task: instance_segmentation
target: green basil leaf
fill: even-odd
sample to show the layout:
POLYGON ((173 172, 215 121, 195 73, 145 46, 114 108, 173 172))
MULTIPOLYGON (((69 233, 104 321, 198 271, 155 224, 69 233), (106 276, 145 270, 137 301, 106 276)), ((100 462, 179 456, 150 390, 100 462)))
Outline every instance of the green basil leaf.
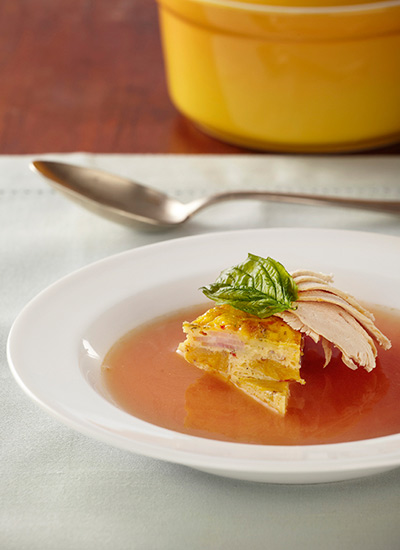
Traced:
POLYGON ((218 304, 228 304, 235 308, 261 318, 265 318, 288 309, 294 309, 293 302, 297 301, 297 287, 292 277, 280 263, 270 257, 264 258, 249 253, 245 262, 223 271, 214 283, 201 288, 204 294, 218 304))

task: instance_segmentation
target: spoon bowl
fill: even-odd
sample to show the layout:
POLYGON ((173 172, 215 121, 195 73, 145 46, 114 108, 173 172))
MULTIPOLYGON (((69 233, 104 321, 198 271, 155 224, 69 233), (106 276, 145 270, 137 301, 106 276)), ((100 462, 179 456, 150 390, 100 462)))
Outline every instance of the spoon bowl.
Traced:
POLYGON ((57 162, 39 160, 31 163, 32 170, 45 177, 53 187, 81 205, 96 213, 118 222, 130 224, 134 223, 160 226, 177 225, 186 220, 186 212, 183 204, 161 192, 128 179, 101 170, 83 167, 57 162))
POLYGON ((159 191, 123 177, 100 170, 51 161, 35 160, 29 165, 33 171, 45 177, 55 189, 86 208, 102 216, 117 222, 137 226, 173 227, 182 224, 196 213, 210 205, 225 201, 250 199, 311 205, 326 205, 371 210, 395 214, 400 214, 400 201, 378 201, 371 199, 357 199, 345 197, 290 193, 281 193, 273 191, 234 191, 217 194, 195 200, 188 203, 183 203, 159 191))

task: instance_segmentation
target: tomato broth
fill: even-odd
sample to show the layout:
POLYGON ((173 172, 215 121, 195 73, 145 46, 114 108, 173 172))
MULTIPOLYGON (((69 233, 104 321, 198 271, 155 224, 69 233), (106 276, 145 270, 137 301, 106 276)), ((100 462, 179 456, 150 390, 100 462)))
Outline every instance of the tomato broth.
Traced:
POLYGON ((292 383, 288 409, 286 415, 282 417, 253 400, 232 385, 187 363, 175 350, 184 337, 181 322, 193 319, 205 310, 204 305, 174 313, 133 330, 118 341, 111 349, 104 360, 102 374, 104 382, 115 403, 130 414, 153 424, 176 431, 205 438, 244 443, 271 445, 298 445, 335 443, 379 437, 400 432, 400 312, 374 308, 377 326, 392 340, 392 348, 387 351, 379 349, 376 369, 368 373, 362 368, 352 371, 342 363, 339 352, 334 351, 331 363, 325 368, 322 348, 306 337, 301 372, 307 384, 292 383))

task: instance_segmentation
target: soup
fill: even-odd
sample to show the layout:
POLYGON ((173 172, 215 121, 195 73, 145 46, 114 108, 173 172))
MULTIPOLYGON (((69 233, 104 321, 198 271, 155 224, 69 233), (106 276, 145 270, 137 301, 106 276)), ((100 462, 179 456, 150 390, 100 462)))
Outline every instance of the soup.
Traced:
POLYGON ((289 405, 286 415, 282 417, 264 407, 231 385, 187 363, 175 350, 183 339, 182 322, 196 317, 206 309, 204 305, 174 313, 135 329, 116 342, 104 359, 102 376, 107 389, 118 406, 132 415, 156 425, 176 431, 205 438, 244 443, 268 445, 300 445, 334 443, 373 438, 400 432, 400 322, 400 313, 373 307, 377 326, 392 340, 392 349, 379 352, 376 369, 369 373, 362 369, 352 371, 342 363, 339 353, 335 352, 330 364, 323 369, 324 358, 322 348, 306 337, 301 372, 306 385, 292 384, 289 405))

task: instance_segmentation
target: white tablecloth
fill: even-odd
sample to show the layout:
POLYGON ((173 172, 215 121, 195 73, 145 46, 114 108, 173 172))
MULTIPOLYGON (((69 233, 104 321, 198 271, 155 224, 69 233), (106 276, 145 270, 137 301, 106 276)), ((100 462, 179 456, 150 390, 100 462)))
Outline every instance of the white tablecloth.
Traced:
MULTIPOLYGON (((6 341, 11 324, 24 305, 40 291, 59 278, 89 263, 115 253, 152 242, 205 232, 252 227, 323 227, 362 230, 400 235, 400 217, 335 208, 325 208, 245 202, 214 206, 180 228, 166 232, 142 232, 107 221, 66 200, 28 169, 30 156, 0 157, 0 327, 1 349, 0 379, 0 549, 12 550, 192 549, 344 550, 398 550, 400 546, 400 469, 369 478, 332 484, 292 486, 250 483, 221 478, 180 466, 128 453, 87 438, 60 424, 30 401, 13 379, 6 361, 6 341)), ((98 167, 128 176, 168 192, 186 201, 209 192, 240 188, 274 189, 400 199, 400 158, 395 156, 301 157, 251 155, 245 156, 205 156, 95 155, 77 153, 68 155, 45 155, 50 158, 98 167)))

